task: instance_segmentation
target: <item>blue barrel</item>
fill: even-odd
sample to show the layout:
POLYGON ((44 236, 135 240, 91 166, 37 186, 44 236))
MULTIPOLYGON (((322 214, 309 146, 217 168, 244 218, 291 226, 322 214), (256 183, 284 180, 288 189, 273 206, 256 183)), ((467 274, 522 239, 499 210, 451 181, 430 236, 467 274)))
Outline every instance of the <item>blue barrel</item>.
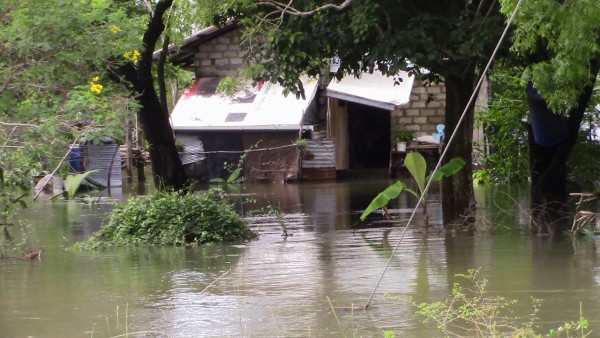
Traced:
POLYGON ((70 170, 75 172, 80 173, 84 171, 82 149, 77 145, 75 145, 71 150, 70 154, 69 155, 69 162, 70 170))
POLYGON ((550 110, 541 96, 530 82, 526 89, 528 100, 528 104, 531 124, 533 132, 534 140, 538 145, 545 146, 553 146, 562 142, 569 136, 569 127, 568 120, 566 117, 556 114, 550 110))

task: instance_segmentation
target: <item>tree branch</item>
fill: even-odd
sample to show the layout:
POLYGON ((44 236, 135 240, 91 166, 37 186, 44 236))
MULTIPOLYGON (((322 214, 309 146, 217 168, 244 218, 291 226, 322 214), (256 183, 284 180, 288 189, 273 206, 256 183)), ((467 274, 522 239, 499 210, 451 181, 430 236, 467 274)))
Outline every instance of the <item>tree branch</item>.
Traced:
POLYGON ((266 1, 260 1, 255 4, 259 6, 263 5, 266 6, 274 7, 283 14, 287 14, 297 16, 309 16, 325 10, 330 9, 341 10, 347 7, 351 4, 353 0, 344 0, 344 2, 338 5, 336 4, 327 4, 320 6, 308 11, 299 10, 293 7, 292 6, 294 0, 290 0, 287 4, 275 1, 270 0, 266 1))

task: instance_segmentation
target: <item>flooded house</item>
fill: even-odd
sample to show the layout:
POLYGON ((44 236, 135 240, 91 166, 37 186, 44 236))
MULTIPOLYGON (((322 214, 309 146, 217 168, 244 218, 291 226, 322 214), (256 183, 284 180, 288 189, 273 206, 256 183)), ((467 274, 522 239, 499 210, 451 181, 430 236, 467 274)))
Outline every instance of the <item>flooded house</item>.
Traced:
MULTIPOLYGON (((444 123, 445 89, 443 84, 430 83, 426 85, 419 79, 406 73, 393 77, 364 73, 360 77, 346 76, 341 81, 327 80, 334 77, 328 76, 318 79, 305 77, 301 79, 306 94, 301 99, 291 94, 286 96, 281 85, 266 82, 252 83, 239 80, 245 53, 241 45, 241 28, 232 23, 222 27, 209 27, 187 38, 173 59, 174 63, 184 66, 194 74, 194 86, 186 90, 178 101, 171 115, 172 124, 177 140, 181 147, 181 157, 190 177, 207 179, 226 176, 239 163, 247 180, 285 181, 296 179, 335 179, 343 173, 355 170, 373 169, 392 174, 397 156, 405 154, 395 149, 394 134, 401 129, 413 130, 415 137, 409 149, 436 156, 441 148, 438 128, 444 123), (225 94, 218 86, 226 76, 238 80, 234 93, 225 94)), ((336 72, 335 66, 330 68, 330 76, 336 72)))

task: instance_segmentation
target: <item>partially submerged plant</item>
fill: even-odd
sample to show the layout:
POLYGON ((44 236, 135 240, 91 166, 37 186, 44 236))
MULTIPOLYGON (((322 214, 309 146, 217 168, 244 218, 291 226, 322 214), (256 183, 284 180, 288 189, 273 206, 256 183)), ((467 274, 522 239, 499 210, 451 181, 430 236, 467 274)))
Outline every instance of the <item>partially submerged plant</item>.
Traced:
POLYGON ((426 176, 427 172, 427 164, 423 156, 417 152, 411 152, 406 155, 404 162, 405 165, 417 184, 418 190, 414 190, 401 181, 398 181, 387 188, 376 196, 365 210, 360 217, 363 222, 367 216, 376 210, 381 208, 385 217, 389 219, 389 214, 387 211, 387 206, 390 201, 398 197, 402 191, 407 191, 419 199, 422 197, 421 204, 425 218, 425 225, 428 225, 427 200, 427 194, 425 190, 426 185, 430 178, 434 182, 439 182, 442 178, 451 176, 458 172, 466 163, 460 158, 454 158, 444 165, 440 167, 437 171, 426 176))
POLYGON ((223 167, 230 172, 229 176, 225 179, 219 177, 211 179, 209 183, 214 183, 231 185, 235 185, 243 183, 244 179, 243 174, 242 176, 244 165, 245 160, 249 152, 250 151, 255 148, 259 145, 261 141, 259 141, 254 145, 252 146, 246 151, 240 157, 236 165, 225 162, 223 167))
POLYGON ((224 194, 223 189, 213 188, 205 192, 197 194, 190 192, 185 193, 172 191, 157 191, 148 196, 128 199, 125 203, 118 206, 109 217, 107 223, 86 242, 79 245, 79 247, 93 249, 114 246, 174 246, 195 245, 212 242, 231 242, 248 240, 254 238, 255 234, 235 211, 233 205, 224 194))
POLYGON ((15 197, 11 194, 0 187, 0 205, 2 216, 0 222, 0 226, 4 235, 4 239, 9 239, 11 238, 9 230, 9 226, 11 226, 14 224, 9 220, 14 214, 17 205, 27 209, 27 205, 23 199, 27 194, 23 194, 18 197, 15 197))
POLYGON ((590 335, 589 323, 583 316, 580 304, 580 317, 577 321, 565 322, 556 329, 552 329, 546 334, 542 335, 535 332, 539 321, 538 314, 540 310, 542 301, 538 299, 532 298, 532 313, 520 316, 515 314, 513 309, 517 302, 501 296, 490 295, 487 289, 487 279, 478 277, 479 269, 469 269, 466 274, 456 274, 455 277, 462 278, 462 283, 457 282, 453 284, 451 295, 444 300, 431 303, 417 303, 410 297, 389 297, 401 300, 410 304, 416 309, 416 313, 424 318, 424 324, 432 323, 441 331, 444 337, 529 337, 533 338, 546 337, 586 337, 590 335))
POLYGON ((83 183, 89 175, 99 170, 92 170, 83 173, 72 175, 67 175, 64 184, 64 189, 65 189, 62 193, 63 197, 68 200, 74 199, 77 192, 81 187, 83 183))
POLYGON ((288 233, 286 224, 281 211, 271 205, 267 205, 267 214, 271 216, 276 218, 277 223, 280 225, 282 232, 282 236, 286 238, 292 235, 288 233))
POLYGON ((12 239, 10 227, 14 226, 12 219, 15 214, 17 206, 24 208, 28 207, 27 206, 23 199, 27 194, 23 194, 17 197, 15 197, 0 185, 0 211, 2 214, 0 221, 0 229, 2 233, 0 236, 0 258, 5 258, 11 256, 11 252, 17 251, 19 245, 12 239))
POLYGON ((576 234, 587 234, 590 232, 584 228, 589 224, 592 228, 592 233, 596 234, 600 233, 600 220, 597 213, 598 207, 598 203, 600 200, 600 182, 594 182, 594 191, 589 193, 571 193, 570 196, 579 196, 579 200, 576 204, 576 208, 572 226, 570 233, 572 236, 576 234), (584 207, 587 210, 583 210, 584 207))
POLYGON ((242 183, 244 179, 242 175, 241 176, 242 171, 242 167, 238 167, 234 169, 233 170, 226 179, 220 178, 221 177, 214 178, 210 180, 210 183, 224 184, 228 184, 233 185, 242 183))

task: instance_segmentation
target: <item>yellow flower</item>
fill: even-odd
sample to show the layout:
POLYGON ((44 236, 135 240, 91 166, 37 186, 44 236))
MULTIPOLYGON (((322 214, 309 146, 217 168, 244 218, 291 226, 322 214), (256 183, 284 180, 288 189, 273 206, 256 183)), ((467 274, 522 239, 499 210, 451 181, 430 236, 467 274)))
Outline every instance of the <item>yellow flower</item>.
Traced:
POLYGON ((123 54, 124 57, 129 60, 135 62, 139 59, 140 53, 138 50, 134 50, 133 52, 127 51, 123 54))
POLYGON ((115 25, 112 25, 111 28, 111 32, 116 34, 117 33, 121 32, 122 30, 121 28, 115 25))
POLYGON ((93 80, 90 82, 90 86, 89 90, 93 93, 97 94, 98 95, 102 93, 103 87, 101 84, 97 83, 99 81, 99 77, 97 76, 91 79, 93 80))

